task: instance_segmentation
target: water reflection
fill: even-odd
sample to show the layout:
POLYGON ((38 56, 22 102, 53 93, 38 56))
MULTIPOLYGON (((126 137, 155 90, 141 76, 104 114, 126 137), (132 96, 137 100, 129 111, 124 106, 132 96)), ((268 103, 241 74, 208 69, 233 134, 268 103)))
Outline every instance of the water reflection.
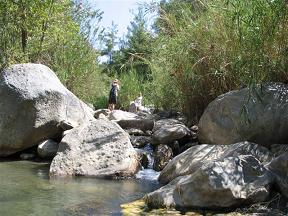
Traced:
POLYGON ((120 204, 138 199, 146 193, 159 188, 159 184, 155 181, 148 181, 136 179, 124 180, 107 180, 81 177, 73 178, 57 178, 49 179, 48 172, 49 168, 49 164, 45 163, 37 163, 25 161, 16 161, 12 162, 0 162, 0 215, 81 215, 117 215, 121 214, 120 204))

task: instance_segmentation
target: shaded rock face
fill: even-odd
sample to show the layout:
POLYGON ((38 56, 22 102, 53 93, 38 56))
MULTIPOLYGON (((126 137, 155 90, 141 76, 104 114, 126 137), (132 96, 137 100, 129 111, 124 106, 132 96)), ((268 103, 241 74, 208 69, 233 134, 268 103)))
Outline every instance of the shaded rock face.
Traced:
POLYGON ((155 125, 153 129, 154 132, 152 136, 152 143, 155 144, 166 144, 171 143, 175 140, 181 139, 184 137, 190 137, 191 135, 191 131, 183 124, 176 120, 170 119, 168 120, 161 120, 155 123, 155 125))
POLYGON ((278 157, 279 156, 285 152, 288 152, 288 145, 284 144, 274 144, 272 145, 271 146, 270 150, 274 155, 274 157, 278 157))
POLYGON ((133 147, 137 148, 141 148, 145 146, 147 144, 151 142, 151 137, 147 136, 130 136, 130 140, 133 146, 133 147))
POLYGON ((59 144, 53 140, 49 139, 44 141, 38 145, 37 152, 40 157, 46 159, 52 158, 56 155, 58 148, 59 144))
POLYGON ((22 150, 38 144, 45 139, 61 134, 63 129, 57 125, 62 121, 66 121, 74 127, 80 125, 89 118, 93 118, 91 109, 63 86, 53 71, 44 65, 36 64, 18 64, 10 67, 0 73, 0 151, 0 156, 7 156, 22 150))
POLYGON ((161 171, 168 163, 173 157, 173 152, 171 148, 169 146, 160 144, 160 145, 157 146, 155 151, 154 154, 154 160, 153 169, 157 171, 161 171))
POLYGON ((266 170, 256 158, 250 155, 246 156, 238 156, 225 158, 221 160, 213 161, 208 164, 201 167, 192 174, 179 177, 175 179, 167 185, 147 195, 145 198, 147 205, 153 207, 167 207, 198 208, 215 209, 239 206, 243 204, 250 204, 265 201, 269 194, 270 186, 269 187, 270 179, 265 174, 266 170))
POLYGON ((160 174, 159 179, 160 183, 167 183, 180 176, 191 174, 196 171, 202 166, 211 162, 212 161, 229 157, 237 156, 242 155, 251 155, 253 156, 262 163, 268 163, 273 157, 267 148, 258 145, 254 143, 244 142, 234 144, 230 145, 210 145, 206 144, 198 145, 192 147, 187 150, 174 158, 167 164, 160 174))
POLYGON ((281 194, 287 198, 288 198, 288 152, 285 152, 276 158, 271 161, 266 167, 271 173, 273 177, 278 189, 281 193, 281 194))
POLYGON ((140 166, 140 165, 137 159, 137 154, 130 142, 128 134, 115 123, 100 119, 98 120, 94 119, 87 122, 78 127, 73 129, 66 135, 64 137, 59 145, 59 149, 50 166, 50 175, 54 176, 65 175, 70 175, 91 176, 107 178, 113 178, 133 176, 140 166))
POLYGON ((201 143, 218 144, 230 144, 242 141, 251 141, 262 145, 269 146, 276 143, 288 143, 288 116, 283 113, 288 113, 288 89, 287 85, 279 83, 269 83, 257 88, 249 93, 249 89, 245 88, 240 90, 232 91, 222 95, 209 104, 199 122, 199 133, 198 138, 201 143), (248 101, 249 95, 250 93, 250 98, 248 101))
POLYGON ((143 168, 148 168, 149 162, 149 161, 148 157, 147 152, 141 149, 135 149, 136 153, 137 151, 138 156, 138 160, 143 168))
POLYGON ((117 122, 121 127, 121 128, 125 129, 129 129, 133 128, 141 130, 145 132, 146 131, 150 131, 152 130, 154 126, 154 122, 153 120, 145 119, 129 119, 127 120, 121 120, 117 122))

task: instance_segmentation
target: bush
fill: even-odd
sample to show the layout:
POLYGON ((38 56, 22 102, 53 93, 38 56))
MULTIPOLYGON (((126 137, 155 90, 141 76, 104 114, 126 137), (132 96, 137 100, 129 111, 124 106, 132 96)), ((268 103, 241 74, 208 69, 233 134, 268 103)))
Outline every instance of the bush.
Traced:
POLYGON ((130 102, 135 100, 139 94, 140 93, 142 93, 144 99, 144 103, 147 102, 147 98, 145 98, 146 93, 145 89, 146 90, 144 83, 143 78, 136 73, 138 72, 131 70, 133 71, 131 71, 127 73, 123 73, 120 78, 120 87, 121 89, 119 93, 119 105, 118 103, 119 108, 127 110, 129 109, 130 102))

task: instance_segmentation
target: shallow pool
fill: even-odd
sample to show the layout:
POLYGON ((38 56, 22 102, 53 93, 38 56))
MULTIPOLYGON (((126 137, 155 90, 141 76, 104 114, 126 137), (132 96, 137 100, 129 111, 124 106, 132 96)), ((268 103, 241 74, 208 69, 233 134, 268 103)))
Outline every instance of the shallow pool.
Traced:
POLYGON ((82 177, 49 179, 48 173, 49 167, 49 163, 39 163, 27 161, 16 161, 8 162, 0 162, 0 215, 39 215, 43 216, 50 215, 121 215, 121 211, 120 204, 129 202, 143 197, 145 193, 152 191, 160 187, 157 181, 142 179, 116 180, 106 180, 82 177))

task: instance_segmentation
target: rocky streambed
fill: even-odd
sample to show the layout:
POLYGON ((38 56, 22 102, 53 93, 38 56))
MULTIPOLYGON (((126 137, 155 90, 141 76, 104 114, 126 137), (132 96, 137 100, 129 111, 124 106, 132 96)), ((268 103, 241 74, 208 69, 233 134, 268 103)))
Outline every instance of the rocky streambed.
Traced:
POLYGON ((0 163, 1 174, 0 197, 1 206, 7 204, 1 211, 5 214, 13 213, 13 203, 28 214, 38 214, 29 205, 44 210, 43 200, 47 200, 49 208, 64 214, 101 214, 121 214, 119 204, 142 198, 145 206, 142 210, 147 214, 155 209, 177 209, 181 214, 197 210, 201 213, 212 212, 228 212, 240 209, 242 213, 262 210, 261 214, 287 214, 288 174, 288 142, 287 129, 288 86, 281 83, 270 83, 254 87, 253 91, 247 88, 236 90, 220 96, 209 104, 197 126, 185 125, 190 121, 178 113, 164 112, 156 114, 148 111, 133 113, 117 110, 111 112, 107 110, 93 110, 64 87, 53 72, 47 66, 36 64, 19 64, 3 70, 0 74, 0 155, 3 159, 0 163), (18 158, 51 161, 47 164, 18 161, 18 158), (20 191, 21 196, 9 195, 9 190, 20 191), (7 161, 7 157, 13 157, 16 161, 7 161))

